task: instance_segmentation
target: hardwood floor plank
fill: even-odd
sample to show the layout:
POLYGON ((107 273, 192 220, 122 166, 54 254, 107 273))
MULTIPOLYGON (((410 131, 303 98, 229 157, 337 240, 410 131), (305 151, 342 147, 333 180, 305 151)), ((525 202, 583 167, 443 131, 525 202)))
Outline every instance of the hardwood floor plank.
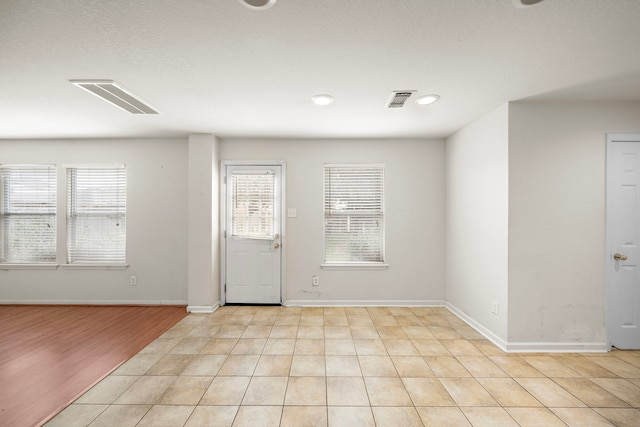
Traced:
POLYGON ((105 376, 122 364, 188 314, 183 306, 0 306, 0 426, 30 426, 41 425, 105 376))

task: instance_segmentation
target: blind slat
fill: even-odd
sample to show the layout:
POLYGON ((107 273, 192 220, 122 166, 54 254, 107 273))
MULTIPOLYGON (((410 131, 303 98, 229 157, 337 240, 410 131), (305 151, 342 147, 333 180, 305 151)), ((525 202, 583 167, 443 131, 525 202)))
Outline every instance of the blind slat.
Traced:
POLYGON ((18 166, 2 165, 0 171, 0 262, 7 263, 31 263, 56 262, 56 170, 54 165, 32 165, 18 166))
POLYGON ((117 168, 67 168, 67 192, 68 198, 67 221, 67 255, 69 263, 98 263, 117 264, 126 262, 126 170, 124 166, 117 168))
POLYGON ((325 166, 324 173, 325 246, 325 262, 329 263, 368 262, 384 262, 384 167, 354 166, 325 166))
POLYGON ((232 235, 236 237, 255 238, 269 238, 274 236, 275 174, 271 173, 238 173, 231 174, 232 205, 231 210, 231 225, 232 235))

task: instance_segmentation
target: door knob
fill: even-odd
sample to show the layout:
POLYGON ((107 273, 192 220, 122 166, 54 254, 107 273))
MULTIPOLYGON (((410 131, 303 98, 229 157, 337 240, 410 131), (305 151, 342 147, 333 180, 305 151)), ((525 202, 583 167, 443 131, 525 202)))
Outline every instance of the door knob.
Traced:
POLYGON ((278 249, 280 246, 280 244, 279 243, 275 243, 274 246, 274 248, 278 249))
POLYGON ((615 253, 613 256, 614 260, 619 261, 626 261, 628 257, 625 255, 619 253, 615 253))

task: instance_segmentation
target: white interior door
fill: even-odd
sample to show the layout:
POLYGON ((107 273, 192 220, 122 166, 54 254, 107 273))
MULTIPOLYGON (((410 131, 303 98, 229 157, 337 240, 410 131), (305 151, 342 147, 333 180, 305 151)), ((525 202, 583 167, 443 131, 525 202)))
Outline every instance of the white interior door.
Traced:
POLYGON ((226 165, 226 180, 225 265, 226 303, 268 304, 281 303, 281 267, 282 263, 281 236, 281 207, 282 165, 226 165))
POLYGON ((639 244, 640 240, 640 135, 609 135, 607 142, 607 219, 609 283, 607 289, 607 329, 608 339, 611 345, 621 349, 640 349, 640 278, 638 264, 640 260, 639 244))

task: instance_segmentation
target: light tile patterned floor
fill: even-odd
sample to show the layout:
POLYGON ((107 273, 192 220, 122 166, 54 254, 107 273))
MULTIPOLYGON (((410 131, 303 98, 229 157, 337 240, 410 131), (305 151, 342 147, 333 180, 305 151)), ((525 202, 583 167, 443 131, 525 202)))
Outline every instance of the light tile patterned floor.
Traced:
POLYGON ((605 354, 506 354, 444 308, 318 308, 226 306, 209 315, 189 315, 50 421, 48 426, 253 426, 351 426, 477 426, 640 426, 640 352, 616 351, 605 354))

